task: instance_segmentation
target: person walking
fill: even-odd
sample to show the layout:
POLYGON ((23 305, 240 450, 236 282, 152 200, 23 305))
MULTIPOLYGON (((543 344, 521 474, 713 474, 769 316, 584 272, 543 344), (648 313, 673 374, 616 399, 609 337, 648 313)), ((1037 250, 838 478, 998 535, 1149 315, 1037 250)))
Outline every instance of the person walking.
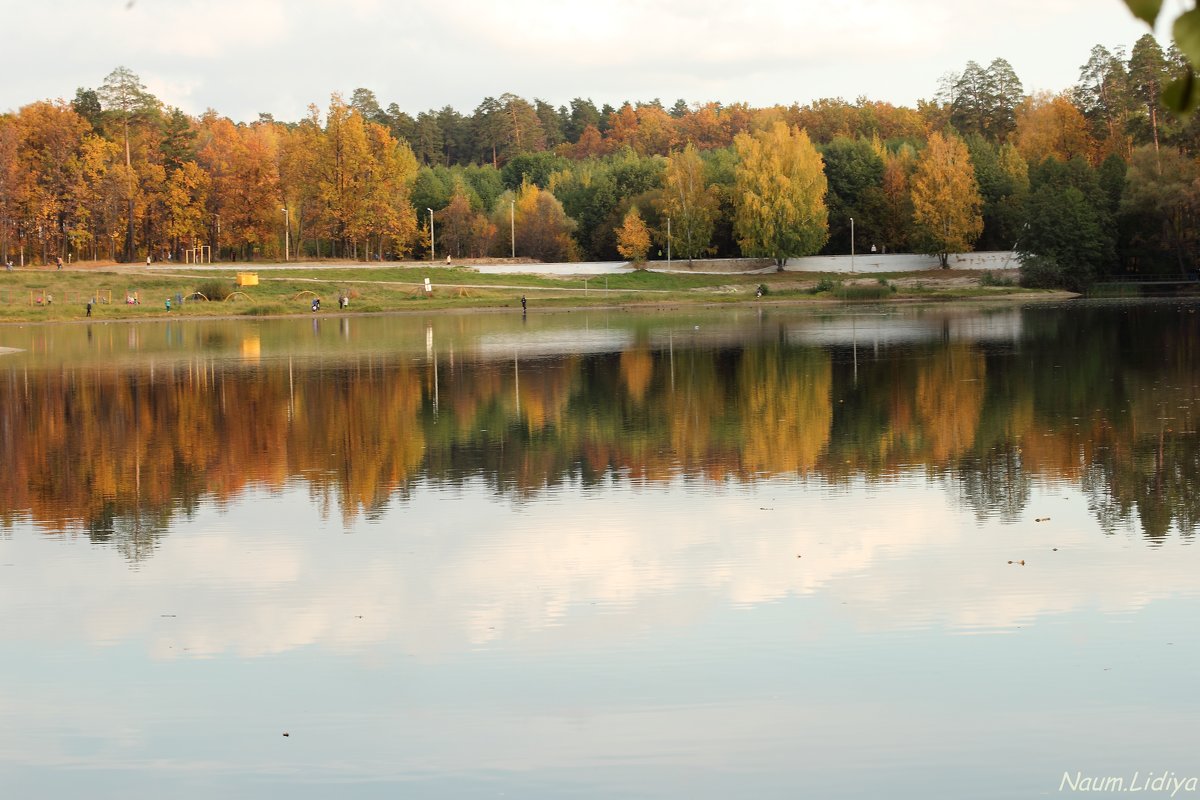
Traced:
POLYGON ((521 298, 521 304, 523 313, 525 313, 527 309, 527 301, 524 295, 521 298))

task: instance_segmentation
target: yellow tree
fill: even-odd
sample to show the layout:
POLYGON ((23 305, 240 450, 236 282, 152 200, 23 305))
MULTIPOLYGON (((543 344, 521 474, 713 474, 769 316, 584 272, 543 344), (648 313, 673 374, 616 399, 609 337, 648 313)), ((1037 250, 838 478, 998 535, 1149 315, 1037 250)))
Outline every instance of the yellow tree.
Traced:
POLYGON ((362 235, 365 225, 364 190, 371 157, 364 121, 359 113, 346 104, 340 95, 334 93, 330 103, 320 161, 319 193, 331 226, 331 235, 343 245, 349 244, 357 252, 357 238, 362 235))
POLYGON ((195 162, 185 161, 167 180, 164 203, 166 216, 164 230, 172 249, 176 250, 186 244, 193 244, 202 239, 206 229, 206 210, 209 182, 208 175, 195 162))
POLYGON ((55 255, 64 255, 65 236, 75 225, 77 215, 75 205, 81 179, 79 155, 89 126, 70 106, 62 102, 54 103, 43 101, 22 108, 17 117, 21 137, 18 152, 19 164, 28 179, 24 218, 37 231, 43 259, 47 258, 47 248, 55 255))
POLYGON ((290 209, 289 222, 295 226, 296 253, 303 254, 306 233, 314 239, 314 253, 320 257, 320 235, 329 231, 328 221, 320 218, 323 211, 318 185, 319 161, 324 136, 321 125, 319 108, 310 104, 307 116, 294 126, 280 131, 279 155, 280 184, 285 206, 290 209))
POLYGON ((622 226, 616 230, 617 249, 621 256, 631 261, 636 265, 640 265, 644 263, 651 244, 648 228, 635 205, 627 212, 622 226))
POLYGON ((411 202, 411 189, 417 173, 417 162, 407 143, 397 141, 386 128, 375 123, 366 123, 365 128, 369 157, 365 165, 365 172, 358 180, 362 187, 363 201, 358 221, 361 227, 355 231, 364 237, 369 248, 372 235, 378 237, 378 254, 381 258, 387 242, 387 251, 396 256, 402 256, 408 253, 416 237, 417 221, 411 202))
POLYGON ((771 257, 781 268, 788 257, 809 255, 817 252, 828 239, 828 213, 825 201, 827 186, 822 159, 805 131, 777 121, 769 128, 751 135, 744 133, 736 135, 734 142, 739 159, 735 172, 735 230, 742 252, 748 256, 771 257))
POLYGON ((926 252, 938 255, 943 268, 948 267, 948 253, 969 251, 983 229, 982 201, 967 147, 960 138, 933 133, 920 157, 912 181, 913 212, 917 238, 926 252))
POLYGON ((660 215, 672 221, 670 236, 672 246, 679 256, 689 260, 704 255, 710 244, 718 211, 718 203, 715 187, 705 185, 704 163, 694 145, 689 142, 682 151, 670 156, 664 173, 662 194, 659 204, 660 215))

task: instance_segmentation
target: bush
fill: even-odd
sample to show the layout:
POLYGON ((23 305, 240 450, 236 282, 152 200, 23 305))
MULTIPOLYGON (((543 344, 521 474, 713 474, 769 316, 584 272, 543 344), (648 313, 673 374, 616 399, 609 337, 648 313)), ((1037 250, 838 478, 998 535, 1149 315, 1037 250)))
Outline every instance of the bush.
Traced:
POLYGON ((1034 288, 1058 288, 1064 285, 1063 276, 1060 267, 1052 257, 1035 255, 1024 255, 1020 270, 1020 284, 1025 287, 1034 288))
POLYGON ((1014 281, 1011 277, 1003 276, 998 276, 990 271, 985 271, 980 279, 980 285, 986 287, 1011 287, 1016 285, 1014 281))
POLYGON ((205 296, 209 301, 224 301, 233 291, 233 287, 231 284, 216 280, 209 280, 199 285, 195 291, 205 296))
POLYGON ((840 281, 835 281, 827 278, 821 280, 813 287, 809 291, 810 294, 818 294, 824 292, 829 292, 841 287, 840 281))

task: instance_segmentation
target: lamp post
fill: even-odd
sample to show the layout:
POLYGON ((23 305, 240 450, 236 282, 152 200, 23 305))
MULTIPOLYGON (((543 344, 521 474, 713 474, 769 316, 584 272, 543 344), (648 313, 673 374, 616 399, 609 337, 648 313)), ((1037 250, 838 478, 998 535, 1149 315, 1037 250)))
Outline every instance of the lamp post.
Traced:
POLYGON ((667 253, 668 269, 670 269, 671 263, 671 218, 667 216, 667 253))
POLYGON ((515 201, 510 200, 510 232, 511 256, 515 260, 515 201))
POLYGON ((289 210, 285 207, 281 208, 282 213, 283 211, 285 222, 285 262, 290 260, 290 219, 289 210))
POLYGON ((427 207, 429 218, 430 243, 431 253, 431 262, 436 260, 435 251, 434 226, 433 219, 433 209, 427 207))
POLYGON ((853 217, 849 218, 850 223, 851 241, 851 254, 850 270, 853 274, 855 270, 855 262, 854 223, 853 217))
POLYGON ((220 235, 221 231, 220 214, 215 215, 216 229, 216 233, 214 239, 215 248, 217 255, 217 260, 220 261, 220 235))

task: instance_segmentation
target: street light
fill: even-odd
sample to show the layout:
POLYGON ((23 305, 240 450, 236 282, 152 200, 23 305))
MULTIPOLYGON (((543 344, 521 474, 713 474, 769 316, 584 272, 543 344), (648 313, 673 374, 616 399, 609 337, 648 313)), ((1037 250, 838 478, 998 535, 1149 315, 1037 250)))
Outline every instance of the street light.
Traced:
POLYGON ((849 218, 850 223, 851 241, 851 255, 850 270, 853 274, 855 270, 855 265, 854 261, 855 255, 854 238, 854 218, 849 218))
POLYGON ((285 262, 290 260, 290 221, 289 210, 284 206, 282 209, 285 219, 285 262))
POLYGON ((426 207, 429 214, 430 247, 431 249, 431 262, 436 260, 435 253, 434 225, 433 220, 433 209, 426 207))
POLYGON ((510 200, 510 232, 511 256, 515 260, 515 201, 510 200))

